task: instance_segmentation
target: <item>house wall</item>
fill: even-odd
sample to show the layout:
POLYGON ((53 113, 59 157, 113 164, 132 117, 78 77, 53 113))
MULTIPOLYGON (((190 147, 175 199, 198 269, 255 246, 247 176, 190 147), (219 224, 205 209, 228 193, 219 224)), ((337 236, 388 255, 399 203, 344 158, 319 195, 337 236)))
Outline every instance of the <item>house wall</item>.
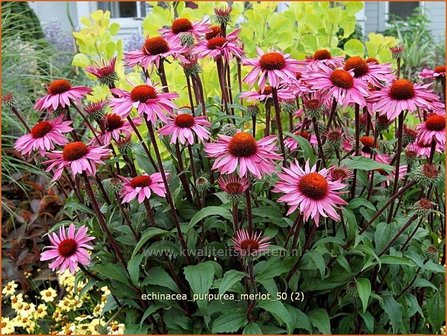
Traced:
MULTIPOLYGON (((428 27, 436 41, 441 41, 445 39, 445 25, 446 21, 445 14, 446 7, 445 2, 437 1, 425 1, 420 3, 420 4, 426 12, 430 21, 431 21, 428 27)), ((386 28, 386 24, 388 17, 388 2, 365 2, 365 14, 366 18, 365 25, 365 36, 372 32, 383 32, 386 28)))
POLYGON ((79 26, 79 21, 76 2, 52 2, 42 1, 37 2, 33 1, 28 3, 38 17, 42 25, 44 26, 49 23, 55 21, 61 23, 61 28, 64 32, 68 32, 73 31, 67 14, 67 4, 68 6, 68 11, 73 22, 75 26, 79 26))
POLYGON ((428 15, 431 22, 429 25, 429 29, 430 29, 434 38, 438 41, 445 40, 446 33, 445 31, 446 19, 445 15, 446 11, 446 2, 424 2, 424 9, 428 15))
MULTIPOLYGON (((35 2, 30 2, 30 7, 33 9, 43 25, 53 21, 59 21, 62 25, 62 30, 69 32, 72 30, 67 14, 67 3, 68 5, 68 10, 75 26, 79 26, 79 20, 81 16, 86 16, 91 12, 97 9, 97 3, 92 1, 78 2, 80 1, 52 2, 43 1, 35 2)), ((357 15, 366 36, 372 32, 383 32, 386 28, 387 14, 388 6, 387 2, 374 2, 366 1, 364 9, 357 15)), ((445 39, 445 2, 437 1, 426 1, 421 4, 427 12, 431 21, 429 28, 437 41, 441 41, 445 39)), ((141 31, 141 21, 125 19, 112 19, 112 21, 118 22, 121 27, 118 38, 127 38, 133 33, 141 31)))

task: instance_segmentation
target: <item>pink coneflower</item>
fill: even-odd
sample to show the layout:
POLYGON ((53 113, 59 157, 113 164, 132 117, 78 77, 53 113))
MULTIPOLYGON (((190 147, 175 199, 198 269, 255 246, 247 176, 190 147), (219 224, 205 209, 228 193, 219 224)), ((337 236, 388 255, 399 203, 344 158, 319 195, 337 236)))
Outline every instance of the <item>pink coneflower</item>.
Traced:
POLYGON ((420 72, 419 71, 418 77, 423 80, 425 81, 429 81, 434 79, 435 78, 435 74, 434 70, 425 68, 420 72))
POLYGON ((332 166, 329 170, 329 174, 330 178, 334 181, 339 181, 343 183, 347 180, 352 177, 353 173, 347 167, 343 166, 332 166))
POLYGON ((287 87, 292 91, 295 96, 296 97, 300 97, 311 92, 311 91, 308 86, 304 81, 302 77, 304 75, 302 75, 305 70, 304 69, 298 72, 297 72, 295 76, 295 80, 293 80, 288 83, 287 82, 287 87))
MULTIPOLYGON (((263 90, 259 89, 258 91, 252 91, 242 92, 240 95, 241 98, 245 99, 250 102, 258 101, 263 102, 270 98, 273 99, 272 92, 272 86, 266 85, 263 90)), ((279 101, 293 100, 295 99, 295 95, 293 91, 282 86, 277 88, 278 97, 279 101)))
POLYGON ((446 72, 446 68, 445 65, 440 65, 442 66, 438 66, 434 68, 434 77, 445 77, 446 72))
MULTIPOLYGON (((427 144, 416 142, 409 144, 406 149, 406 150, 415 152, 417 157, 426 158, 430 157, 432 144, 430 143, 427 144)), ((435 151, 439 153, 443 153, 445 149, 445 148, 438 143, 436 143, 435 151)))
POLYGON ((53 110, 70 106, 73 101, 79 101, 92 91, 90 88, 82 86, 76 86, 72 87, 71 83, 67 80, 63 79, 58 79, 53 81, 48 85, 47 90, 48 94, 40 99, 35 103, 34 108, 40 111, 43 111, 48 109, 53 110))
POLYGON ((89 117, 94 120, 99 120, 103 118, 104 114, 104 110, 108 102, 104 101, 97 101, 99 102, 94 102, 90 103, 84 107, 84 111, 87 115, 89 117))
POLYGON ((229 6, 228 7, 214 8, 215 18, 218 23, 227 25, 231 18, 230 15, 231 11, 232 13, 232 8, 233 7, 229 6))
POLYGON ((40 155, 44 156, 45 152, 54 149, 56 145, 63 145, 69 142, 68 141, 63 134, 72 131, 71 121, 63 121, 63 117, 62 115, 52 120, 42 121, 33 126, 29 133, 20 137, 15 143, 14 148, 24 156, 32 151, 38 150, 40 155))
POLYGON ((122 203, 130 203, 133 199, 137 198, 139 204, 141 204, 145 199, 149 199, 152 193, 153 192, 161 197, 165 197, 166 191, 161 174, 159 173, 155 173, 151 175, 144 174, 137 176, 133 178, 120 177, 124 184, 121 190, 122 203))
POLYGON ((312 115, 317 115, 321 112, 323 107, 325 106, 329 108, 332 103, 333 102, 326 103, 326 100, 322 93, 317 91, 315 92, 310 92, 302 96, 303 106, 305 111, 310 113, 312 115))
POLYGON ((111 99, 110 106, 115 114, 125 118, 129 115, 133 107, 136 108, 140 116, 145 115, 146 119, 153 124, 155 124, 158 118, 167 123, 167 118, 164 112, 172 113, 173 109, 178 107, 171 101, 179 96, 175 93, 167 93, 159 92, 157 88, 153 86, 152 82, 147 78, 146 84, 135 86, 130 92, 119 89, 112 89, 111 91, 116 97, 111 99))
POLYGON ((336 206, 348 204, 339 196, 342 192, 338 191, 347 186, 338 180, 334 181, 328 179, 329 172, 326 168, 318 172, 316 170, 316 166, 310 168, 307 160, 304 171, 299 165, 297 161, 288 168, 283 167, 283 173, 278 173, 279 180, 272 191, 285 194, 277 200, 290 206, 287 216, 292 213, 299 207, 300 212, 302 212, 306 221, 311 217, 318 227, 320 216, 329 217, 337 221, 341 219, 336 210, 336 206))
POLYGON ((250 233, 245 229, 241 229, 236 232, 236 236, 232 239, 233 241, 235 251, 241 256, 255 256, 261 253, 268 251, 270 245, 269 240, 272 238, 268 237, 262 237, 262 232, 256 233, 257 232, 250 233))
MULTIPOLYGON (((133 129, 128 120, 123 118, 116 114, 113 113, 105 115, 103 120, 104 130, 103 134, 101 134, 100 138, 101 142, 105 144, 109 144, 112 140, 119 141, 122 137, 126 138, 132 134, 133 129)), ((133 123, 137 126, 141 125, 142 121, 141 118, 132 118, 133 123)))
POLYGON ((370 158, 374 157, 375 160, 381 163, 386 163, 388 164, 387 160, 387 156, 379 152, 378 151, 378 143, 377 139, 375 144, 375 141, 373 137, 369 136, 362 136, 359 140, 362 146, 360 150, 360 155, 364 156, 365 157, 370 158))
POLYGON ((259 48, 257 48, 257 53, 259 57, 254 59, 246 59, 242 61, 243 65, 253 66, 253 69, 245 76, 244 81, 252 86, 257 82, 261 90, 263 90, 268 80, 269 85, 275 88, 277 88, 281 82, 295 79, 296 73, 300 71, 301 67, 299 65, 303 63, 291 58, 289 54, 283 54, 278 51, 272 51, 265 53, 259 48))
POLYGON ((446 141, 446 131, 445 133, 446 120, 445 115, 431 114, 427 118, 424 122, 418 125, 416 129, 419 132, 417 136, 417 142, 426 144, 430 144, 434 141, 444 148, 446 141))
POLYGON ((240 59, 244 56, 244 52, 242 48, 238 45, 237 40, 237 36, 239 33, 240 29, 237 29, 229 34, 225 37, 219 36, 201 41, 197 46, 193 49, 192 54, 200 58, 204 58, 209 56, 215 59, 223 57, 226 61, 230 61, 234 57, 240 59))
POLYGON ((401 58, 403 53, 405 50, 405 46, 403 45, 397 45, 393 47, 390 47, 390 50, 392 54, 393 58, 401 58))
POLYGON ((218 170, 223 174, 230 174, 237 170, 240 177, 245 177, 250 172, 260 179, 263 174, 270 174, 275 171, 275 167, 274 160, 278 160, 282 157, 276 153, 276 147, 274 143, 276 136, 268 136, 258 141, 250 134, 244 132, 240 132, 232 136, 219 135, 219 138, 216 143, 211 143, 205 144, 205 152, 211 157, 216 159, 211 169, 218 170))
POLYGON ((367 62, 362 58, 358 56, 354 56, 347 59, 344 65, 343 69, 347 71, 352 70, 354 73, 354 77, 360 79, 364 81, 368 84, 374 87, 382 87, 392 81, 397 77, 393 74, 393 70, 390 63, 381 64, 374 62, 367 62))
POLYGON ((147 70, 152 65, 159 67, 161 60, 170 57, 180 60, 182 62, 186 63, 189 61, 181 54, 187 51, 187 48, 181 45, 179 41, 168 41, 162 37, 159 36, 155 37, 148 37, 145 42, 141 50, 132 51, 124 54, 124 61, 126 66, 131 67, 138 65, 147 70))
POLYGON ((76 229, 74 224, 70 224, 69 228, 65 229, 63 226, 59 228, 59 234, 55 233, 49 233, 48 236, 52 245, 44 248, 48 250, 42 252, 40 260, 45 261, 55 259, 49 266, 53 271, 58 268, 62 272, 68 269, 73 274, 75 273, 78 265, 78 263, 84 266, 90 265, 90 256, 88 250, 92 250, 94 248, 87 243, 95 239, 87 234, 88 228, 84 225, 76 229))
POLYGON ((342 147, 343 151, 347 152, 351 152, 354 148, 354 144, 353 146, 354 141, 353 137, 349 136, 347 136, 343 139, 342 143, 342 147))
POLYGON ((216 37, 221 36, 221 31, 220 26, 216 25, 213 25, 209 27, 209 32, 205 34, 205 39, 208 40, 212 39, 216 37))
POLYGON ((89 66, 84 70, 93 75, 97 78, 100 83, 108 86, 112 86, 117 79, 117 75, 115 71, 116 57, 113 57, 109 62, 102 60, 101 63, 89 66))
POLYGON ((175 144, 178 140, 181 144, 186 145, 186 144, 193 145, 194 143, 194 135, 196 135, 199 142, 204 141, 208 139, 210 134, 207 128, 211 127, 211 123, 206 119, 208 118, 203 116, 195 117, 191 114, 185 113, 181 113, 168 118, 168 124, 159 129, 159 134, 166 136, 168 135, 172 135, 170 143, 175 144))
POLYGON ((249 186, 249 182, 246 178, 242 178, 236 175, 221 175, 218 179, 217 181, 221 189, 231 196, 236 196, 241 195, 247 190, 249 186))
POLYGON ((370 96, 369 101, 375 103, 374 109, 382 115, 386 114, 389 120, 394 120, 402 111, 407 110, 411 112, 414 112, 419 109, 424 110, 430 110, 433 104, 439 104, 439 97, 429 89, 430 84, 421 85, 412 83, 412 82, 406 79, 397 79, 389 85, 377 91, 373 91, 370 96))
POLYGON ((85 172, 90 175, 96 175, 96 165, 105 163, 101 160, 106 157, 109 157, 111 150, 103 146, 95 146, 91 144, 85 144, 80 141, 65 144, 62 151, 47 152, 47 155, 50 160, 43 163, 49 165, 46 170, 47 172, 54 169, 54 174, 53 181, 60 178, 65 167, 70 169, 73 177, 79 173, 85 172))
POLYGON ((186 18, 176 18, 172 23, 171 27, 167 29, 165 28, 160 29, 159 32, 163 35, 166 40, 176 42, 180 42, 182 33, 186 33, 191 34, 196 40, 200 40, 201 37, 206 33, 210 32, 209 26, 204 20, 197 22, 192 22, 186 18))
POLYGON ((322 49, 314 52, 313 56, 310 59, 310 65, 321 64, 327 65, 328 66, 332 68, 336 68, 341 67, 344 61, 344 57, 340 56, 332 56, 330 52, 326 49, 322 49))
POLYGON ((323 64, 320 64, 316 66, 310 67, 308 72, 303 77, 313 90, 321 91, 321 94, 325 97, 325 101, 328 103, 335 99, 337 103, 345 107, 351 104, 358 103, 361 107, 366 105, 365 97, 368 97, 368 90, 367 85, 363 80, 354 77, 354 73, 352 70, 348 71, 341 69, 333 69, 323 64))

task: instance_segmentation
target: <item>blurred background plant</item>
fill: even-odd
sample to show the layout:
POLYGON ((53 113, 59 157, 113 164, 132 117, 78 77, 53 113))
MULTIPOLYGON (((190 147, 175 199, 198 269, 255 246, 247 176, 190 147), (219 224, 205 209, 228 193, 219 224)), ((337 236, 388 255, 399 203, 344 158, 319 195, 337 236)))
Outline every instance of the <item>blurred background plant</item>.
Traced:
POLYGON ((18 121, 11 108, 17 108, 25 118, 28 125, 32 126, 41 116, 33 110, 34 101, 45 92, 45 85, 53 78, 61 76, 72 76, 74 72, 66 72, 72 53, 65 61, 65 65, 55 61, 62 51, 48 40, 37 18, 26 2, 2 2, 2 171, 2 238, 3 242, 2 271, 4 281, 17 280, 25 291, 31 286, 30 281, 24 274, 35 271, 39 263, 39 254, 41 250, 42 237, 52 225, 64 217, 60 212, 63 202, 63 196, 53 187, 49 186, 47 176, 38 164, 21 156, 12 148, 17 138, 26 132, 25 127, 18 121))
POLYGON ((384 31, 384 35, 397 37, 406 48, 402 57, 405 61, 401 69, 403 77, 416 80, 419 72, 425 68, 432 68, 445 63, 445 40, 436 42, 428 28, 430 22, 429 18, 422 8, 417 7, 409 17, 402 19, 396 16, 391 16, 388 22, 389 27, 384 31))

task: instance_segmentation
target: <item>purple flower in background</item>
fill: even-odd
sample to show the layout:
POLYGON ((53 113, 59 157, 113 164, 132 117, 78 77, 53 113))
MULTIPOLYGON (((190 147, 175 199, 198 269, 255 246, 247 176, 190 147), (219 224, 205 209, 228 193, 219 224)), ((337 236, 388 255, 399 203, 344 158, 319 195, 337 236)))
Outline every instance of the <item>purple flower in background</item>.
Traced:
POLYGON ((127 51, 125 52, 136 50, 141 48, 141 45, 143 45, 145 40, 145 39, 141 34, 137 33, 133 33, 130 37, 125 40, 124 51, 127 51))

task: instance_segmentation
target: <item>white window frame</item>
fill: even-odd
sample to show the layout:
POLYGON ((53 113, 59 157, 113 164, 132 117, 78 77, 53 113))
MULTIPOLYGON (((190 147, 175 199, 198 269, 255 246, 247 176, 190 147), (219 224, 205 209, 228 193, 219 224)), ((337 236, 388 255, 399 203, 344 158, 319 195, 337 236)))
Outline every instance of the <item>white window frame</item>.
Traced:
MULTIPOLYGON (((110 21, 112 23, 119 23, 121 30, 121 34, 125 34, 130 31, 134 30, 133 31, 141 35, 143 34, 142 24, 143 16, 142 18, 141 6, 146 3, 143 1, 136 1, 132 3, 135 3, 137 16, 135 17, 115 18, 111 18, 110 21)), ((98 9, 98 2, 83 2, 77 1, 78 9, 78 16, 79 18, 83 16, 88 16, 91 10, 95 10, 98 9), (89 8, 89 4, 93 4, 94 8, 89 8)))
MULTIPOLYGON (((385 22, 385 28, 389 28, 390 26, 388 22, 389 20, 389 1, 385 1, 387 2, 384 2, 385 8, 384 18, 385 22)), ((421 10, 425 10, 425 1, 408 1, 411 2, 417 2, 419 3, 419 7, 423 9, 421 10)))

